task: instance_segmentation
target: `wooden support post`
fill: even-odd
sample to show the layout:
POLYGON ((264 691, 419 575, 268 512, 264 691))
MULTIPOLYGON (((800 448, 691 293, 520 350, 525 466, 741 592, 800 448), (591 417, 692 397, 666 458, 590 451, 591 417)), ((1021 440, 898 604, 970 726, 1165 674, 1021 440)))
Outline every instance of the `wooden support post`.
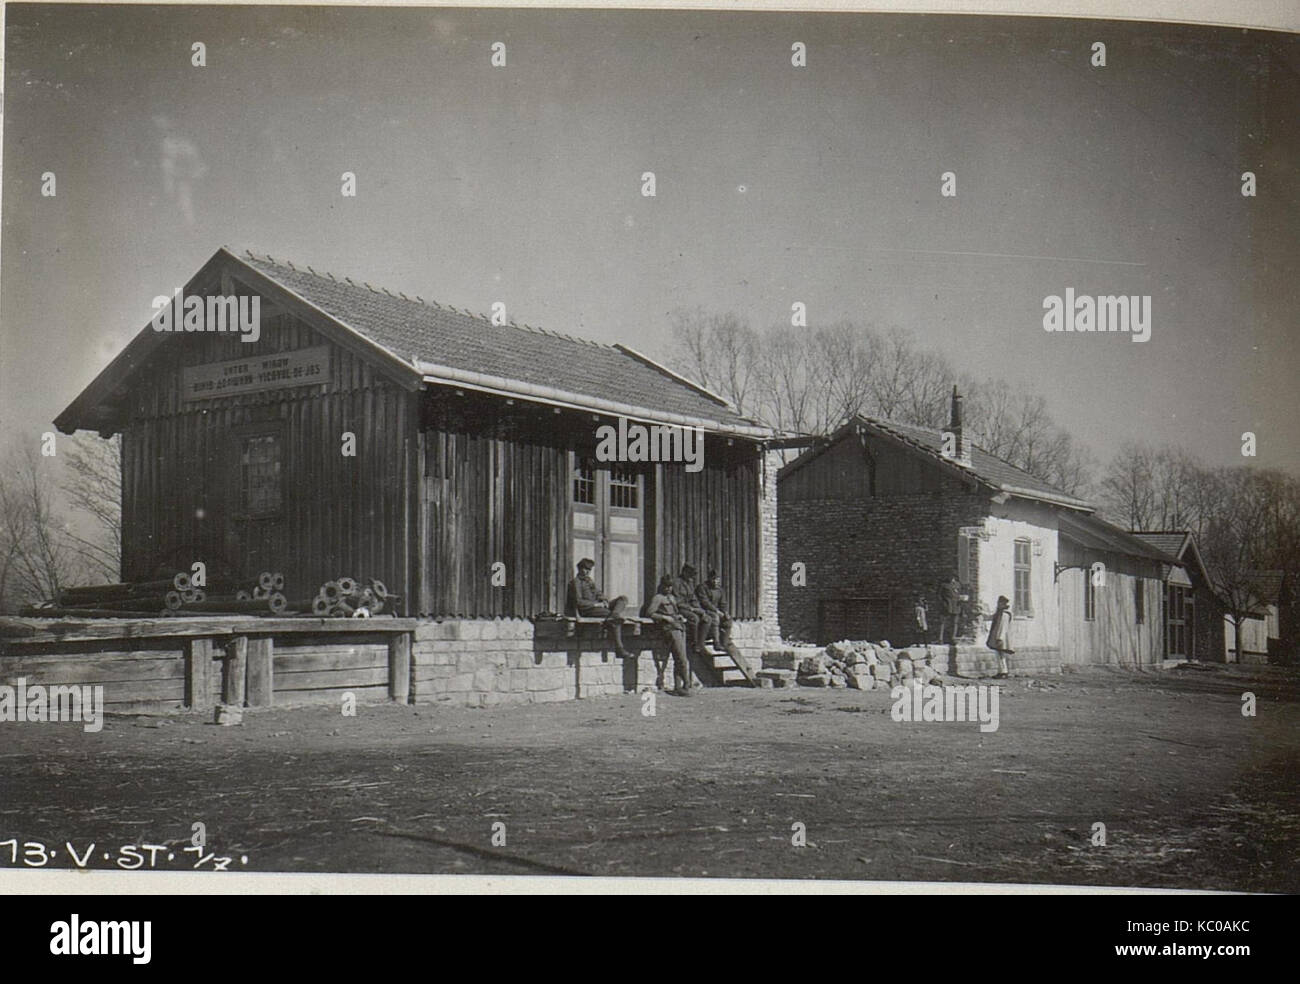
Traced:
POLYGON ((186 704, 192 710, 210 710, 214 703, 216 679, 214 660, 214 649, 212 640, 207 638, 195 638, 187 640, 185 659, 186 685, 186 704))
POLYGON ((388 645, 389 681, 390 699, 396 702, 405 703, 409 701, 411 685, 411 634, 403 632, 389 636, 388 645))
POLYGON ((228 641, 226 647, 226 656, 223 662, 224 675, 223 682, 223 698, 225 703, 240 707, 244 706, 246 689, 246 671, 248 640, 247 636, 235 636, 228 641))
POLYGON ((273 639, 269 637, 248 639, 247 652, 247 677, 246 692, 248 707, 270 707, 273 702, 273 639))

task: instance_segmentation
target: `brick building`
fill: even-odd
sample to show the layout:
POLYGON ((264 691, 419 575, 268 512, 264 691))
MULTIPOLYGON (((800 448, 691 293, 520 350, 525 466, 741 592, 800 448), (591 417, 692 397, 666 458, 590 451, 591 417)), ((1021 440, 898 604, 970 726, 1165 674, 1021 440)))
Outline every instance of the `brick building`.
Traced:
POLYGON ((779 621, 785 637, 822 643, 844 638, 888 639, 897 646, 917 642, 913 608, 918 597, 926 598, 933 635, 941 609, 940 586, 955 575, 968 599, 960 635, 973 644, 958 652, 958 671, 987 668, 992 654, 981 645, 999 594, 1011 599, 1017 669, 1057 670, 1063 662, 1150 662, 1163 657, 1159 620, 1145 611, 1158 612, 1162 581, 1177 564, 1174 559, 1092 515, 1094 507, 973 446, 962 431, 961 398, 954 389, 949 429, 943 431, 857 417, 783 468, 778 478, 779 621), (1085 586, 1082 572, 1101 562, 1112 575, 1100 595, 1085 586))

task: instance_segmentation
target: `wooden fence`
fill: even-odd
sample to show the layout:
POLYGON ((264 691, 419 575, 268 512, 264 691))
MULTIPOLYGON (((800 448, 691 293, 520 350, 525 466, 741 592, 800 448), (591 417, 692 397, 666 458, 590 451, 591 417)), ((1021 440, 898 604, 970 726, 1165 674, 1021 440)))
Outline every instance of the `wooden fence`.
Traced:
POLYGON ((253 618, 236 616, 207 618, 109 619, 82 622, 63 619, 5 619, 0 644, 0 685, 15 686, 20 678, 33 685, 102 685, 107 712, 165 711, 178 709, 209 710, 218 703, 257 707, 308 702, 336 702, 348 691, 359 700, 409 702, 413 619, 386 618, 358 619, 253 618))

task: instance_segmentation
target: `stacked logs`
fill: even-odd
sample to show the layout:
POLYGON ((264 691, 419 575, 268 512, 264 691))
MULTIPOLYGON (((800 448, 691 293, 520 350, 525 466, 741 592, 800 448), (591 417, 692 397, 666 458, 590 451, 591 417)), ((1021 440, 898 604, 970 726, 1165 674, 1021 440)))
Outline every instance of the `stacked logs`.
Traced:
POLYGON ((241 589, 236 579, 211 577, 204 588, 194 585, 188 572, 178 572, 172 578, 139 582, 90 585, 63 589, 53 601, 37 606, 28 606, 22 614, 43 617, 129 617, 142 615, 225 614, 281 614, 289 607, 283 593, 284 577, 280 573, 262 572, 252 590, 241 589))
POLYGON ((344 576, 324 583, 311 602, 311 614, 324 617, 341 617, 368 618, 383 611, 386 606, 393 606, 399 596, 388 591, 383 582, 376 579, 365 582, 355 578, 344 576))

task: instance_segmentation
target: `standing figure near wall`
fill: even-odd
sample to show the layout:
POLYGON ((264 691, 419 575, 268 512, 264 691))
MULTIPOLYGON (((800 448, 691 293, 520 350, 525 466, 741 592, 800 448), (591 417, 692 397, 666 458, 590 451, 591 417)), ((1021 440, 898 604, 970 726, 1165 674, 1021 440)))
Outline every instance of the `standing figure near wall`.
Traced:
MULTIPOLYGON (((674 664, 675 678, 675 695, 690 696, 692 675, 686 648, 686 636, 687 620, 680 612, 673 590, 674 578, 666 573, 660 580, 657 591, 645 609, 645 616, 652 619, 661 629, 668 644, 674 664)), ((657 685, 661 690, 664 686, 664 674, 666 667, 659 667, 657 685)))
POLYGON ((1015 652, 1011 647, 1011 613, 1009 599, 1005 596, 999 596, 996 610, 993 616, 986 645, 998 654, 999 671, 995 678, 1008 678, 1008 662, 1007 657, 1015 652))
POLYGON ((953 576, 941 587, 942 607, 942 617, 939 636, 939 644, 955 644, 962 608, 962 586, 957 577, 953 576))

